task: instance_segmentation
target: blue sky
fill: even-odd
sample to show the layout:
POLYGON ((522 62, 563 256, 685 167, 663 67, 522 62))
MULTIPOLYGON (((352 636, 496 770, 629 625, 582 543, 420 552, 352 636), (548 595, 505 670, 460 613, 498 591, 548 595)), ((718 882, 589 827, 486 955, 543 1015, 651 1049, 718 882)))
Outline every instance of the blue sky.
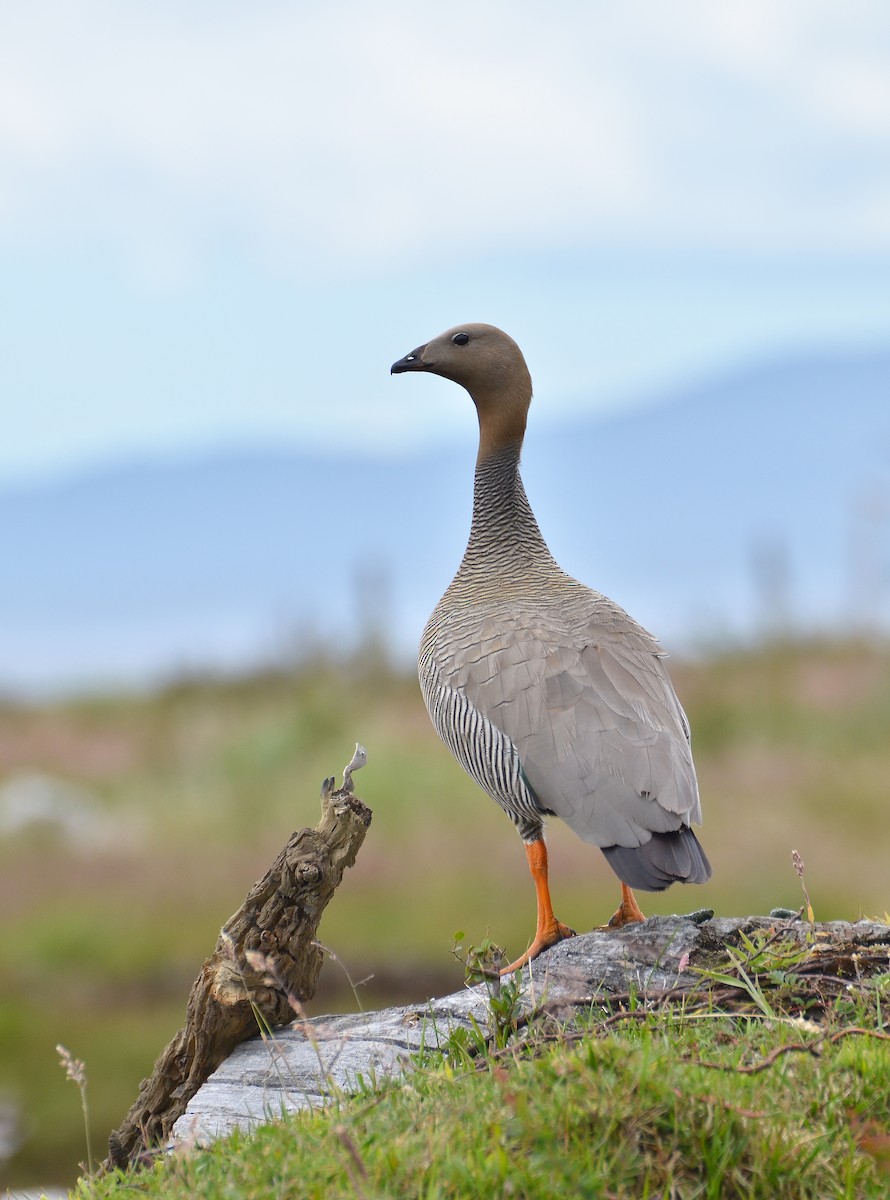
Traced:
POLYGON ((537 386, 537 420, 639 401, 695 377, 787 350, 890 342, 890 8, 880 0, 854 5, 778 0, 587 3, 341 3, 58 3, 0 4, 0 484, 71 473, 98 461, 194 451, 246 440, 401 454, 468 427, 450 386, 430 380, 420 402, 388 377, 388 365, 419 342, 462 319, 503 325, 523 345, 537 386))

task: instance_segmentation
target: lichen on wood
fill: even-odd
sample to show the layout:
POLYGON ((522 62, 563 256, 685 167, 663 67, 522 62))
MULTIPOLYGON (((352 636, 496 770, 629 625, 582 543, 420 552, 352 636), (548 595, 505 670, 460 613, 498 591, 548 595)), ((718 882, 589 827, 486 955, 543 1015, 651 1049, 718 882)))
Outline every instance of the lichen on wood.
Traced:
POLYGON ((213 954, 205 961, 189 995, 185 1024, 160 1055, 120 1128, 111 1134, 104 1169, 128 1166, 149 1150, 165 1144, 174 1124, 198 1089, 239 1043, 265 1029, 283 1026, 294 1020, 300 1005, 314 995, 324 955, 316 941, 319 921, 348 867, 353 865, 371 820, 371 811, 354 795, 352 773, 367 761, 360 745, 345 772, 343 786, 335 790, 333 777, 324 781, 319 825, 294 832, 266 874, 250 890, 242 906, 222 927, 213 954))

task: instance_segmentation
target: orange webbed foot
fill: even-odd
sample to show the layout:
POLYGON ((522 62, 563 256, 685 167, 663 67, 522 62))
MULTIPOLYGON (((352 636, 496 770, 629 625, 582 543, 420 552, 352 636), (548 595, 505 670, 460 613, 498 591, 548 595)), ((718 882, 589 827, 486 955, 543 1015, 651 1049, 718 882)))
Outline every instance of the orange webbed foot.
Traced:
POLYGON ((563 940, 576 936, 576 932, 558 920, 554 917, 551 925, 543 931, 537 932, 533 941, 526 952, 518 959, 500 971, 501 976, 508 975, 525 966, 542 952, 563 940))
POLYGON ((628 886, 622 883, 622 899, 619 907, 609 920, 606 928, 619 928, 628 924, 641 922, 646 919, 638 905, 633 892, 628 886))
POLYGON ((536 889, 537 911, 536 933, 533 940, 526 953, 501 971, 502 976, 512 973, 524 966, 544 950, 567 938, 575 936, 576 932, 555 918, 549 891, 547 850, 542 836, 524 844, 531 875, 536 889))

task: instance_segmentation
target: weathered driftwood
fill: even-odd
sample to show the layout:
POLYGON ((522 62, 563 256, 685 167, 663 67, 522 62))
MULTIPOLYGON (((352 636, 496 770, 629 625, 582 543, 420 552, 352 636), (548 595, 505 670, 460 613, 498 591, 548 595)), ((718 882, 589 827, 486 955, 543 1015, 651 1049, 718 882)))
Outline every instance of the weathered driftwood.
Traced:
POLYGON ((252 887, 242 907, 223 925, 213 955, 205 961, 188 998, 186 1024, 163 1051, 120 1128, 111 1135, 105 1168, 128 1166, 147 1149, 166 1144, 174 1123, 204 1081, 243 1040, 257 1034, 259 1026, 276 1028, 294 1021, 294 1000, 302 1002, 313 996, 324 956, 315 941, 320 918, 347 868, 353 865, 371 819, 371 812, 353 793, 351 773, 365 762, 364 750, 360 746, 345 773, 343 787, 335 791, 333 778, 325 781, 322 792, 322 817, 317 827, 295 832, 265 876, 252 887))
MULTIPOLYGON (((174 1143, 207 1143, 238 1128, 246 1129, 291 1111, 327 1103, 335 1094, 353 1091, 362 1081, 405 1072, 411 1053, 440 1047, 455 1029, 490 1028, 488 986, 482 985, 413 1006, 342 1016, 323 1016, 299 1022, 271 1038, 242 1043, 199 1090, 173 1128, 174 1143)), ((595 1006, 616 1009, 632 992, 638 1005, 654 1005, 702 987, 702 976, 693 968, 725 963, 725 947, 764 930, 805 945, 813 930, 806 922, 762 917, 708 919, 702 922, 686 917, 653 917, 640 924, 595 932, 559 943, 524 969, 518 1008, 520 1019, 531 1020, 537 1013, 564 1019, 595 1006)), ((890 927, 863 921, 853 924, 833 922, 815 926, 816 941, 827 953, 813 956, 814 971, 831 971, 839 989, 871 958, 873 970, 886 970, 890 954, 890 927)), ((732 1007, 732 987, 711 998, 717 1006, 732 1007)))

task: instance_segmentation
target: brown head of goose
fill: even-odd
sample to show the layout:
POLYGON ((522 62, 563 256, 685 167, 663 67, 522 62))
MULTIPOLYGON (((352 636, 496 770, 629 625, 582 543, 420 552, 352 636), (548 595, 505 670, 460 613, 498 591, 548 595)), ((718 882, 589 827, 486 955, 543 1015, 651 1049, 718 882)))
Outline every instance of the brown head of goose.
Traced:
POLYGON ((419 681, 433 725, 456 759, 513 820, 524 842, 537 897, 537 927, 528 951, 504 970, 509 973, 573 931, 555 918, 550 898, 543 828, 545 816, 559 816, 585 841, 598 845, 622 883, 622 900, 610 926, 644 919, 630 888, 659 892, 676 881, 702 883, 712 871, 690 825, 702 821, 687 720, 665 669, 660 644, 615 603, 564 573, 550 554, 524 492, 518 466, 533 386, 519 345, 499 329, 482 323, 453 327, 393 364, 392 373, 431 372, 461 384, 475 402, 480 431, 470 537, 460 568, 428 621, 419 650, 419 681))

